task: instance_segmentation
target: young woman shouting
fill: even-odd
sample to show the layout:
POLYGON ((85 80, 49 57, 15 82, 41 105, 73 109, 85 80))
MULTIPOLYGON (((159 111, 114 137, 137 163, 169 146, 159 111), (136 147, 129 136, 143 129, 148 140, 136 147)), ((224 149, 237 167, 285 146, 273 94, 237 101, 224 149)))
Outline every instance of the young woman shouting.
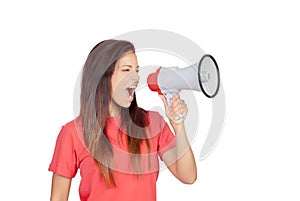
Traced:
POLYGON ((51 196, 52 201, 68 200, 69 192, 72 178, 76 175, 78 169, 80 169, 81 180, 79 190, 80 199, 92 201, 156 201, 156 182, 159 171, 158 156, 162 159, 174 176, 184 183, 191 184, 195 182, 197 175, 197 171, 193 153, 189 145, 184 125, 184 118, 188 111, 187 106, 178 94, 173 97, 169 108, 164 96, 160 96, 165 106, 166 114, 175 133, 174 135, 165 121, 157 112, 144 110, 138 107, 135 94, 135 89, 139 81, 138 71, 139 67, 134 47, 130 42, 119 40, 105 40, 96 45, 89 54, 82 72, 80 103, 80 115, 75 119, 65 124, 62 128, 58 136, 51 164, 49 170, 53 172, 51 196), (178 115, 182 115, 182 119, 175 121, 173 118, 178 115))

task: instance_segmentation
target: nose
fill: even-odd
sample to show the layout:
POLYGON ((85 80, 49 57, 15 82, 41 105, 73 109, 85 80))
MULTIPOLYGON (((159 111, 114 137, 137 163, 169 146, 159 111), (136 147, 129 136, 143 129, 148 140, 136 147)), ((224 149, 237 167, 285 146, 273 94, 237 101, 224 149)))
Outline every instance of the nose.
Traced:
POLYGON ((137 71, 133 70, 135 71, 132 71, 130 78, 132 80, 136 82, 138 82, 140 78, 140 77, 137 71))
POLYGON ((137 71, 135 71, 135 75, 137 80, 139 81, 140 77, 137 71))

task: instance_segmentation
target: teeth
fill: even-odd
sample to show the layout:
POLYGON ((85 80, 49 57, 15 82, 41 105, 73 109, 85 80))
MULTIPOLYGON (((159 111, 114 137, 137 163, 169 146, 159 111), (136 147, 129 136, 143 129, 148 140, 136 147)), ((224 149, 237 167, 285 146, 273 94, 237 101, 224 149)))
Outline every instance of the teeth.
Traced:
POLYGON ((132 98, 135 90, 136 88, 136 86, 130 86, 126 89, 128 90, 129 97, 132 98))

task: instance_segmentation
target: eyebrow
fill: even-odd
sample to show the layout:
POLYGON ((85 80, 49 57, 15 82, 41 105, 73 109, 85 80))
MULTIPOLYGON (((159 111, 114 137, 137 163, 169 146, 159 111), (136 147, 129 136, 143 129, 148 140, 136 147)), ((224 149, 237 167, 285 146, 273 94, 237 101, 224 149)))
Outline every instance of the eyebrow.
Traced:
MULTIPOLYGON (((126 66, 132 68, 132 65, 123 65, 124 68, 126 66)), ((139 66, 135 67, 138 68, 139 68, 139 66)))

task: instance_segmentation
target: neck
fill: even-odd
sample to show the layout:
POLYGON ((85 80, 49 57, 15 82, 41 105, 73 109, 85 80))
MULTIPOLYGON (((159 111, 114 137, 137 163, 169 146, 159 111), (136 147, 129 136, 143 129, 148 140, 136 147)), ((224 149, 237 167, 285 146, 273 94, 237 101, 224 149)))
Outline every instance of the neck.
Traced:
POLYGON ((121 115, 121 107, 117 105, 114 101, 112 101, 109 108, 109 113, 111 114, 108 114, 112 117, 116 117, 121 115))

